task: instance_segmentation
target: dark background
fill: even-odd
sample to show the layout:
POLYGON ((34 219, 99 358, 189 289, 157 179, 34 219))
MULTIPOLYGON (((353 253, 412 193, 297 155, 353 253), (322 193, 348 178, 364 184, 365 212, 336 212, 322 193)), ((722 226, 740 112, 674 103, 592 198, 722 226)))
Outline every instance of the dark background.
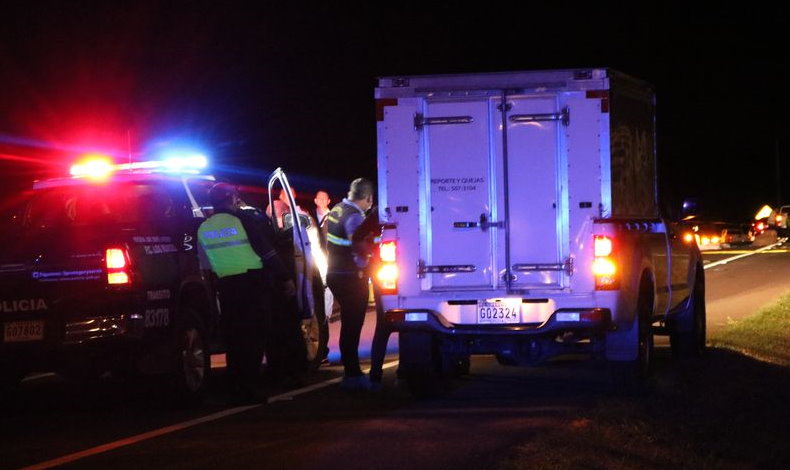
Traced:
POLYGON ((345 2, 304 3, 291 7, 223 2, 3 2, 0 33, 0 195, 28 186, 31 179, 61 174, 83 150, 104 150, 125 157, 131 151, 136 156, 159 145, 184 143, 205 148, 219 174, 233 173, 261 183, 275 166, 287 170, 306 201, 315 189, 324 188, 341 197, 351 179, 358 176, 376 177, 373 90, 376 76, 590 67, 611 67, 653 83, 657 88, 659 175, 663 195, 676 205, 683 196, 700 197, 706 216, 746 222, 763 203, 790 202, 790 162, 787 151, 787 20, 785 7, 760 7, 744 4, 712 10, 699 7, 672 8, 645 1, 630 10, 614 4, 596 4, 594 8, 540 6, 533 3, 394 2, 391 8, 345 2))

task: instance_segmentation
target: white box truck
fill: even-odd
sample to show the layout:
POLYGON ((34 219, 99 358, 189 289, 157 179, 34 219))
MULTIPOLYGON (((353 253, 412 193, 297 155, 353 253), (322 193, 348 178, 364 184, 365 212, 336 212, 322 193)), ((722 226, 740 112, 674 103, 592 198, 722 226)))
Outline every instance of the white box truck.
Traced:
POLYGON ((400 375, 415 393, 428 393, 440 378, 468 370, 470 355, 495 355, 502 365, 533 365, 564 354, 585 354, 608 360, 619 379, 636 384, 648 374, 652 359, 654 334, 670 334, 673 353, 681 357, 701 354, 705 344, 704 270, 697 246, 683 242, 677 224, 662 216, 657 199, 653 89, 650 85, 608 68, 428 76, 380 77, 376 91, 379 216, 383 224, 379 280, 387 323, 399 334, 400 375))

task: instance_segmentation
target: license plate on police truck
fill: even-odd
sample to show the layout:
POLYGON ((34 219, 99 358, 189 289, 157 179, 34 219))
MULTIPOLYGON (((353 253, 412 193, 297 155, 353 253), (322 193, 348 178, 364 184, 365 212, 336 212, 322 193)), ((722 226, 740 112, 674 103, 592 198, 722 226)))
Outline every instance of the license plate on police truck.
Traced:
POLYGON ((479 300, 477 304, 477 323, 482 324, 497 324, 520 323, 521 298, 503 298, 501 299, 493 299, 479 300))
POLYGON ((4 324, 4 342, 17 342, 42 340, 44 335, 44 321, 18 321, 16 322, 8 322, 4 324))

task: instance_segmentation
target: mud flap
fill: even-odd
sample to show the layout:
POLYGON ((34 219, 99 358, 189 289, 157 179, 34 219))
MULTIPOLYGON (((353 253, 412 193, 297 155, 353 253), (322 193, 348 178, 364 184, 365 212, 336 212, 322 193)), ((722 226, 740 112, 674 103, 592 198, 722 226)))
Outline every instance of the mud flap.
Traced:
POLYGON ((636 360, 638 353, 638 348, 639 340, 638 335, 639 331, 637 323, 638 319, 636 315, 633 321, 633 323, 628 330, 624 331, 620 330, 606 334, 606 340, 605 344, 606 358, 609 361, 631 361, 636 360))

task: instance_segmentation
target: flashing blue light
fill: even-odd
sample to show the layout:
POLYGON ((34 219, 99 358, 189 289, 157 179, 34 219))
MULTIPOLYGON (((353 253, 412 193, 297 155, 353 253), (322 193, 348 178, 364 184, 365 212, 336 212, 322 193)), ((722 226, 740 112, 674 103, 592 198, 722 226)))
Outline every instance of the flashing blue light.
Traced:
POLYGON ((176 154, 171 152, 164 156, 162 160, 162 165, 167 169, 173 171, 198 170, 206 168, 208 164, 208 160, 206 156, 199 153, 180 153, 176 154))

